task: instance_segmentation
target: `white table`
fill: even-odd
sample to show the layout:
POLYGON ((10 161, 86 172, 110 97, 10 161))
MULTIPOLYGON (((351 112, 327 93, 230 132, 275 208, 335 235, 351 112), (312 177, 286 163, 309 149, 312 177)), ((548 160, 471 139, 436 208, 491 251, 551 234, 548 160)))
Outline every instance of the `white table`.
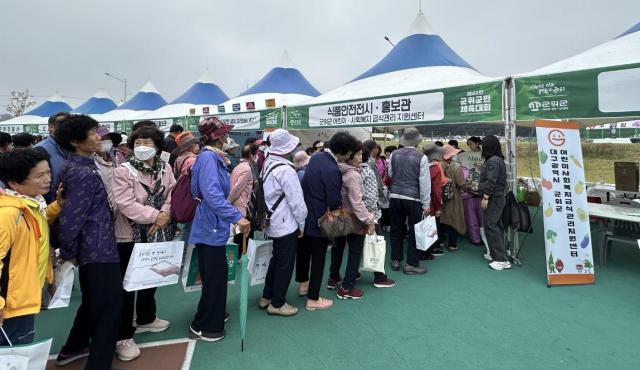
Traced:
POLYGON ((622 191, 616 190, 615 185, 609 184, 603 184, 591 183, 587 182, 586 186, 587 188, 587 194, 591 195, 598 192, 607 194, 604 200, 606 202, 610 201, 611 197, 611 194, 613 194, 617 197, 633 199, 640 198, 640 191, 622 191))
POLYGON ((605 263, 604 256, 604 248, 607 248, 604 244, 606 228, 604 224, 604 219, 623 221, 640 224, 640 208, 636 208, 594 203, 588 203, 588 210, 590 216, 599 218, 599 227, 602 233, 602 237, 600 241, 599 252, 600 250, 600 264, 602 267, 605 263))

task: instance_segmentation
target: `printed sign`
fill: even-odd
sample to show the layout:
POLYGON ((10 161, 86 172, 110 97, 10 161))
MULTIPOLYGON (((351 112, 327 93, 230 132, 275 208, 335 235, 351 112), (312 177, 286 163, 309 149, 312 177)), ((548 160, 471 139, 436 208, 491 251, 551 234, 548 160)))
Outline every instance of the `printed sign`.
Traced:
POLYGON ((467 151, 456 155, 461 165, 462 166, 470 170, 475 170, 480 173, 485 160, 482 159, 481 152, 475 152, 467 151))
POLYGON ((444 94, 440 92, 382 98, 342 103, 335 103, 309 107, 309 127, 327 127, 341 125, 357 125, 368 126, 389 123, 409 123, 425 121, 436 121, 444 119, 444 94))
POLYGON ((11 134, 11 135, 24 132, 23 129, 23 125, 0 125, 0 132, 3 132, 11 134))
POLYGON ((205 114, 209 114, 209 107, 203 107, 202 109, 202 113, 205 114))
POLYGON ((593 284, 595 280, 585 177, 579 130, 577 122, 545 121, 536 121, 536 126, 542 190, 544 222, 544 232, 547 268, 548 285, 593 284))
POLYGON ((241 104, 239 103, 234 103, 232 106, 233 113, 234 112, 236 112, 241 110, 241 104))
POLYGON ((269 99, 265 99, 265 106, 268 108, 275 108, 276 106, 276 100, 273 98, 269 99))
POLYGON ((246 109, 249 110, 254 110, 255 108, 255 103, 253 102, 246 102, 246 109))
POLYGON ((225 106, 223 105, 218 105, 217 108, 218 113, 225 113, 226 111, 225 106))

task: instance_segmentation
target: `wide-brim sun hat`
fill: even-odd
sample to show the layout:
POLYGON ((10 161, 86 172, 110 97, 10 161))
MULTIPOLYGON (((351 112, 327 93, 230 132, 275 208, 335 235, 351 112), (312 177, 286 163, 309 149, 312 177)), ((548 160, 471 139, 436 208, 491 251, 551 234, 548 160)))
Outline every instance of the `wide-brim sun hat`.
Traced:
POLYGON ((294 154, 294 165, 296 169, 299 169, 304 167, 308 165, 310 158, 308 154, 304 151, 302 150, 294 154))
POLYGON ((423 138, 419 131, 414 127, 409 127, 404 130, 403 136, 400 140, 400 144, 406 147, 415 147, 423 141, 423 138))
POLYGON ((239 147, 240 145, 236 143, 234 139, 233 138, 229 138, 228 143, 224 144, 223 147, 223 151, 226 151, 239 147))
POLYGON ((442 150, 442 157, 444 160, 448 160, 452 157, 460 153, 461 151, 460 149, 456 149, 456 148, 450 145, 444 145, 441 150, 442 150))
POLYGON ((204 119, 199 123, 198 128, 199 132, 203 138, 210 140, 214 140, 219 138, 227 134, 232 130, 234 126, 226 124, 221 121, 215 117, 209 117, 204 119))
POLYGON ((291 134, 287 130, 281 129, 277 129, 269 134, 269 138, 270 146, 269 153, 279 155, 285 155, 291 153, 300 145, 299 138, 291 134))

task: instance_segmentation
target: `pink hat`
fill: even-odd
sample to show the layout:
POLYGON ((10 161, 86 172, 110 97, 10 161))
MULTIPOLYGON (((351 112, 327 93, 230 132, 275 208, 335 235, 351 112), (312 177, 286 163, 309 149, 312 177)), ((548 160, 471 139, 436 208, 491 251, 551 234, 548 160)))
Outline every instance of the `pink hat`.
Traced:
POLYGON ((219 138, 228 133, 232 130, 234 126, 232 125, 225 124, 216 117, 209 117, 204 119, 199 123, 198 128, 199 132, 202 136, 202 137, 210 140, 214 140, 219 138))
POLYGON ((444 145, 441 150, 442 150, 442 157, 444 160, 448 160, 452 157, 460 153, 462 151, 459 149, 457 149, 450 145, 444 145))
POLYGON ((305 151, 302 150, 294 154, 294 166, 298 169, 302 168, 308 165, 310 157, 309 156, 305 151))

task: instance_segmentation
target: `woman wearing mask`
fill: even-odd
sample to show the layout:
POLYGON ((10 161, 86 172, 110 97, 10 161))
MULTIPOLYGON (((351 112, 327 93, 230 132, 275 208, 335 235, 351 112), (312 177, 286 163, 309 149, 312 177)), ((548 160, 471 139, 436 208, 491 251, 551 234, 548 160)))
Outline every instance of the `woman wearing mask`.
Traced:
MULTIPOLYGON (((120 259, 121 272, 124 277, 135 242, 172 241, 174 232, 170 217, 171 191, 176 183, 171 166, 159 158, 164 144, 163 133, 154 127, 141 127, 129 137, 128 146, 134 155, 114 171, 112 189, 118 213, 115 223, 117 243, 120 259), (160 200, 152 205, 147 201, 149 196, 160 200)), ((151 332, 160 332, 169 328, 169 322, 156 317, 155 287, 132 292, 122 291, 123 300, 121 324, 116 350, 119 360, 130 361, 140 356, 140 351, 133 339, 134 333, 151 332), (134 325, 134 301, 136 314, 134 325)))
POLYGON ((444 161, 444 166, 445 176, 452 185, 453 195, 451 199, 443 199, 443 203, 441 211, 441 221, 443 232, 447 235, 448 243, 448 250, 451 252, 458 250, 457 244, 458 236, 466 233, 466 226, 464 218, 464 208, 462 200, 461 189, 465 182, 463 170, 455 158, 460 151, 449 144, 442 147, 442 157, 444 161))
MULTIPOLYGON (((362 162, 359 166, 363 180, 363 194, 362 199, 368 212, 374 215, 374 221, 377 222, 381 216, 381 210, 378 204, 378 183, 376 178, 376 174, 369 164, 369 151, 365 146, 362 151, 362 162)), ((347 242, 347 237, 335 238, 335 246, 331 251, 331 261, 329 283, 334 283, 341 280, 339 272, 343 257, 343 252, 347 242)), ((395 286, 395 281, 388 278, 386 274, 378 272, 374 272, 374 281, 373 286, 377 288, 387 288, 395 286)))
MULTIPOLYGON (((482 198, 471 189, 467 187, 473 184, 474 180, 479 178, 478 168, 464 168, 466 184, 465 189, 462 193, 464 207, 465 219, 469 240, 473 244, 482 245, 480 230, 483 224, 483 212, 480 204, 482 198)), ((480 155, 481 149, 481 138, 473 136, 467 140, 467 144, 472 155, 473 154, 480 155)), ((477 179, 475 183, 477 184, 477 179)))
MULTIPOLYGON (((364 195, 363 180, 359 166, 363 163, 362 156, 363 145, 358 141, 353 153, 345 163, 339 163, 339 167, 342 175, 342 186, 341 193, 343 206, 346 212, 350 213, 354 216, 356 225, 354 233, 347 235, 346 240, 349 246, 349 252, 344 280, 341 287, 338 291, 337 296, 340 299, 360 299, 364 296, 363 291, 355 287, 356 279, 364 245, 365 234, 375 234, 375 214, 368 211, 363 199, 364 195)), ((337 256, 334 260, 332 247, 332 265, 331 270, 336 278, 335 274, 339 269, 339 265, 334 265, 334 262, 339 262, 337 256)), ((336 242, 336 253, 340 253, 339 248, 336 242)), ((387 284, 391 285, 390 280, 387 284)))
MULTIPOLYGON (((254 144, 244 146, 242 153, 242 158, 238 165, 231 171, 230 183, 231 189, 227 200, 239 211, 242 216, 246 218, 247 212, 247 208, 249 204, 254 187, 254 183, 253 164, 257 157, 258 146, 254 144)), ((235 234, 234 241, 240 248, 242 245, 242 234, 235 234)))
POLYGON ((228 267, 226 253, 226 246, 232 224, 237 224, 243 233, 249 233, 250 223, 242 215, 227 199, 230 192, 230 179, 227 171, 228 161, 222 149, 233 126, 224 124, 214 116, 200 122, 198 127, 204 147, 192 169, 191 193, 201 197, 192 225, 189 244, 195 244, 202 283, 202 292, 195 316, 189 328, 188 336, 192 339, 197 339, 213 342, 223 339, 225 335, 224 325, 228 318, 225 312, 227 296, 227 283, 228 267))
POLYGON ((505 249, 503 237, 505 229, 501 226, 500 221, 505 205, 505 195, 507 187, 506 165, 505 165, 500 143, 497 137, 488 134, 482 141, 482 157, 486 160, 481 173, 479 187, 479 192, 482 196, 481 206, 484 211, 484 222, 483 224, 489 248, 489 256, 485 255, 485 259, 491 259, 492 261, 489 265, 492 269, 500 271, 501 270, 511 268, 511 264, 509 263, 505 254, 505 249))

